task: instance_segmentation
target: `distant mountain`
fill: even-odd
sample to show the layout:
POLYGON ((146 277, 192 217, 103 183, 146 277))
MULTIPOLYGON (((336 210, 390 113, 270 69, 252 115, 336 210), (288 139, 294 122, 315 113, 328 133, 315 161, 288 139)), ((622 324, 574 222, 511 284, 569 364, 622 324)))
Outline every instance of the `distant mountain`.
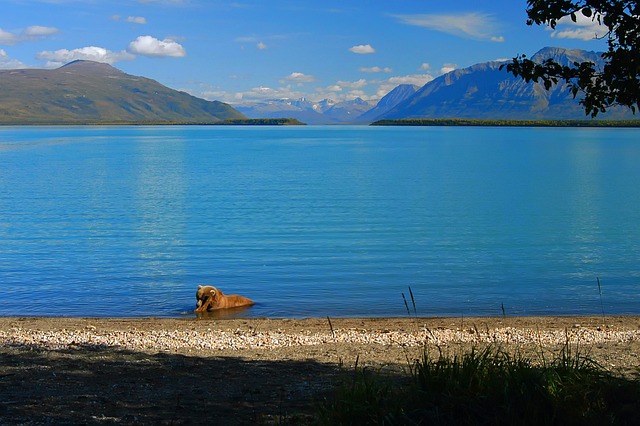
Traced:
POLYGON ((117 122, 196 122, 209 123, 229 119, 247 118, 227 104, 216 101, 208 101, 168 88, 153 80, 127 74, 107 64, 90 61, 75 61, 56 69, 51 70, 37 69, 0 70, 0 124, 47 124, 117 122))
POLYGON ((322 112, 317 110, 322 107, 316 105, 316 109, 314 109, 314 104, 303 98, 295 100, 285 98, 283 99, 272 99, 256 102, 234 105, 234 108, 250 118, 273 118, 288 117, 297 119, 308 124, 325 124, 326 119, 322 116, 322 112))
MULTIPOLYGON (((463 69, 456 70, 432 80, 411 96, 376 119, 429 118, 509 119, 513 120, 536 119, 588 119, 579 103, 579 98, 575 100, 565 85, 554 86, 548 92, 540 83, 525 83, 522 79, 514 77, 504 69, 499 69, 503 62, 486 62, 463 69)), ((576 61, 593 61, 598 67, 603 65, 602 59, 599 53, 550 47, 542 49, 531 58, 538 62, 550 57, 560 63, 569 65, 576 61)), ((630 119, 638 118, 625 108, 615 108, 606 114, 601 114, 597 118, 610 119, 630 119)))
POLYGON ((376 120, 376 119, 389 111, 400 103, 414 95, 420 88, 420 86, 408 84, 401 84, 395 88, 382 98, 375 107, 367 111, 358 118, 358 121, 363 122, 371 122, 376 120))
POLYGON ((294 100, 293 99, 273 99, 250 103, 246 104, 234 105, 236 109, 251 118, 274 118, 287 117, 294 118, 308 124, 341 124, 357 122, 357 118, 370 109, 375 106, 375 102, 365 101, 359 98, 350 101, 338 102, 329 99, 325 99, 319 102, 312 102, 304 98, 294 100))
POLYGON ((355 123, 359 121, 360 116, 370 110, 377 105, 373 102, 365 101, 360 98, 355 98, 357 99, 337 103, 324 111, 323 115, 337 121, 344 123, 355 123))

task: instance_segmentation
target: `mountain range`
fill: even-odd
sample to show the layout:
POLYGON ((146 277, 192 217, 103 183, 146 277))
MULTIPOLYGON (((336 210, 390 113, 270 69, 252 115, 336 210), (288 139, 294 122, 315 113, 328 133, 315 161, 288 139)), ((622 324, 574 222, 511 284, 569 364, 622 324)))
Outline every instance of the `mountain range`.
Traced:
MULTIPOLYGON (((150 122, 155 123, 217 123, 224 122, 243 123, 251 121, 246 119, 295 119, 308 124, 368 124, 378 120, 401 119, 406 118, 524 120, 588 120, 578 99, 574 99, 566 85, 559 84, 546 91, 540 83, 527 83, 500 68, 504 61, 487 62, 456 70, 438 77, 421 87, 410 85, 399 85, 377 102, 359 98, 341 102, 326 99, 319 102, 312 102, 306 99, 275 99, 232 106, 218 101, 208 101, 177 90, 170 89, 151 79, 127 74, 107 64, 89 61, 74 61, 60 68, 51 70, 33 69, 0 70, 0 124, 61 124, 150 122)), ((549 58, 566 65, 589 60, 602 68, 603 61, 600 53, 549 47, 538 51, 531 59, 539 62, 549 58)), ((628 109, 619 107, 598 115, 598 119, 638 119, 628 109)))
POLYGON ((338 102, 329 99, 325 99, 319 102, 312 102, 305 98, 301 98, 296 100, 285 98, 279 99, 272 99, 256 102, 234 105, 235 108, 250 118, 265 118, 292 117, 309 124, 344 124, 362 122, 358 118, 362 115, 376 106, 376 102, 365 101, 360 98, 348 101, 338 102))
MULTIPOLYGON (((555 120, 588 119, 579 102, 579 97, 575 100, 565 84, 554 85, 547 91, 541 83, 527 83, 499 67, 507 62, 494 61, 477 64, 467 68, 456 70, 432 80, 410 97, 404 100, 388 111, 375 119, 429 118, 505 119, 510 120, 555 120)), ((600 53, 549 47, 538 51, 531 59, 538 63, 550 57, 562 65, 571 65, 575 62, 589 61, 595 63, 597 68, 602 68, 604 64, 600 53)), ((634 119, 633 113, 625 108, 613 108, 608 113, 599 115, 600 119, 634 119)))
POLYGON ((50 124, 156 122, 213 123, 231 119, 245 119, 244 115, 225 103, 197 98, 186 93, 168 88, 153 80, 127 74, 107 64, 90 61, 74 61, 62 67, 50 70, 34 69, 0 70, 0 124, 50 124))
MULTIPOLYGON (((283 114, 311 123, 339 122, 347 117, 349 123, 364 124, 383 119, 424 118, 448 118, 526 120, 588 120, 582 107, 569 91, 566 85, 555 85, 548 91, 539 83, 527 83, 500 68, 507 61, 489 61, 453 71, 438 77, 421 87, 409 85, 400 85, 386 95, 372 108, 357 115, 361 109, 355 109, 348 115, 325 117, 326 110, 306 101, 302 103, 288 100, 273 100, 247 106, 239 105, 235 107, 250 117, 268 113, 283 114), (315 114, 312 121, 307 119, 311 110, 315 114)), ((531 59, 540 62, 550 57, 562 65, 570 65, 576 62, 590 61, 603 68, 601 53, 551 47, 547 47, 536 53, 531 59)), ((599 114, 598 119, 637 119, 627 108, 617 107, 604 114, 599 114)), ((343 111, 349 107, 349 103, 342 103, 343 107, 343 111)), ((323 104, 332 102, 324 99, 323 104)))

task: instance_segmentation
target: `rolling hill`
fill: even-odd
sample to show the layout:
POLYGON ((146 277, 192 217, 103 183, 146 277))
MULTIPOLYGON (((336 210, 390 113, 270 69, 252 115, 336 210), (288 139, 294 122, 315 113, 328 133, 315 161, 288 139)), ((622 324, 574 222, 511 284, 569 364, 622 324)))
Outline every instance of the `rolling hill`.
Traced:
POLYGON ((213 123, 229 119, 244 119, 244 115, 225 103, 201 99, 166 87, 154 80, 127 74, 107 64, 90 61, 75 61, 56 69, 21 69, 0 71, 0 124, 70 124, 103 123, 166 122, 195 123, 213 123))

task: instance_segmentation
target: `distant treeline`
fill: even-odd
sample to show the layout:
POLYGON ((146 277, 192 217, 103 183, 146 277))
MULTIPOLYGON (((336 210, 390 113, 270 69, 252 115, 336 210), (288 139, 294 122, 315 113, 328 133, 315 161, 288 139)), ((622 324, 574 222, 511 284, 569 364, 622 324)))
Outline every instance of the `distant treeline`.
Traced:
POLYGON ((373 126, 476 126, 531 127, 640 127, 640 120, 492 120, 470 119, 400 119, 396 120, 380 120, 370 124, 373 126))
POLYGON ((229 119, 218 122, 212 123, 215 125, 304 125, 306 124, 294 118, 263 118, 261 119, 229 119))

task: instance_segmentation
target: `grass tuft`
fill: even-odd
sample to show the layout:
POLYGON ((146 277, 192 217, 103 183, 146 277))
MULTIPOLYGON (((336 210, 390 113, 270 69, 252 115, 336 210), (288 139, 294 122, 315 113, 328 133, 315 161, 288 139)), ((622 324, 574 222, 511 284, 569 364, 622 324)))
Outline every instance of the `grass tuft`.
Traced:
POLYGON ((318 424, 343 424, 358 425, 375 424, 402 425, 423 424, 446 425, 473 425, 477 424, 498 425, 543 425, 556 424, 581 425, 633 424, 637 421, 636 404, 640 397, 640 383, 636 380, 623 379, 606 371, 588 357, 581 355, 577 347, 573 349, 568 341, 553 360, 536 363, 521 354, 512 355, 493 345, 451 356, 444 354, 440 347, 435 355, 425 348, 422 358, 409 368, 405 377, 393 377, 361 367, 335 390, 333 398, 326 400, 318 410, 318 424))

